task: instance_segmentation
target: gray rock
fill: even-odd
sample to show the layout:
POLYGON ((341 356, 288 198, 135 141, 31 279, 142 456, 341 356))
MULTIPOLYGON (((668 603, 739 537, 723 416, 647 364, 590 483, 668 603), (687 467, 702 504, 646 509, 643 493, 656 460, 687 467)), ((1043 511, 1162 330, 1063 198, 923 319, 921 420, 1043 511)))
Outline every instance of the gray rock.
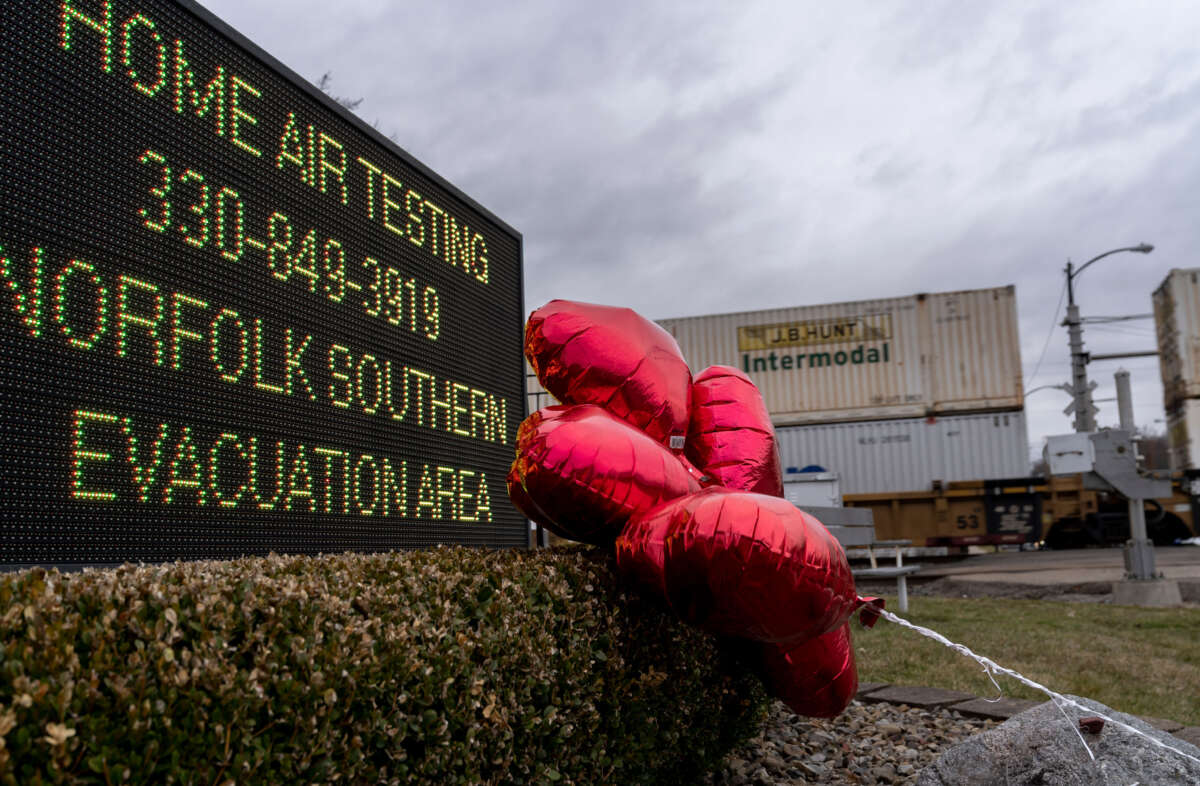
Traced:
POLYGON ((1147 786, 1200 783, 1200 763, 1159 747, 1143 737, 1109 723, 1097 734, 1083 734, 1096 758, 1093 762, 1070 724, 1097 712, 1133 727, 1199 760, 1198 748, 1157 729, 1138 718, 1115 711, 1092 700, 1069 697, 1094 710, 1092 714, 1065 707, 1069 722, 1051 701, 1017 715, 1001 725, 950 748, 919 774, 918 786, 983 786, 994 783, 1010 786, 1091 786, 1095 784, 1139 784, 1147 786))
POLYGON ((767 769, 770 771, 778 772, 786 769, 788 765, 784 760, 774 754, 765 756, 763 762, 767 769))
POLYGON ((809 778, 815 780, 825 778, 827 774, 827 769, 818 765, 800 761, 797 768, 805 774, 809 778))

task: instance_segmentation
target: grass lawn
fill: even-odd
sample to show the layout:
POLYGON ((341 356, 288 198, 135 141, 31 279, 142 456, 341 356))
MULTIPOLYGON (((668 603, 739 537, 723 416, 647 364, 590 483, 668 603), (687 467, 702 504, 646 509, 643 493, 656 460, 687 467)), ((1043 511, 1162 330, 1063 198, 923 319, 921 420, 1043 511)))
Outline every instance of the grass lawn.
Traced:
MULTIPOLYGON (((1103 604, 1024 600, 910 597, 909 622, 933 629, 952 640, 1059 693, 1089 697, 1125 713, 1170 719, 1189 725, 1200 725, 1200 609, 1147 609, 1103 604)), ((929 686, 966 691, 989 699, 997 693, 980 665, 937 642, 882 619, 870 631, 855 627, 854 638, 860 681, 929 686)), ((996 677, 1006 696, 1044 700, 1048 697, 1008 677, 996 677)), ((887 609, 896 610, 896 599, 888 596, 887 609)))

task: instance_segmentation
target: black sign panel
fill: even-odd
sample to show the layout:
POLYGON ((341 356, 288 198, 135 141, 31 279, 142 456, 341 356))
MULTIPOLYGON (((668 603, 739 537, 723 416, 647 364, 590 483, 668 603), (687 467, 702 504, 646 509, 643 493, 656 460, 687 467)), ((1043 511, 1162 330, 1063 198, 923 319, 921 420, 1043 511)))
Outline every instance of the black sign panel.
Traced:
POLYGON ((1042 497, 1037 493, 1000 493, 986 496, 986 526, 989 535, 1008 536, 1021 536, 1024 542, 1035 542, 1041 539, 1042 521, 1042 497))
POLYGON ((156 0, 29 1, 4 5, 0 69, 0 564, 76 564, 385 549, 441 543, 525 545, 527 524, 506 500, 505 477, 523 408, 521 240, 518 234, 199 7, 156 0))

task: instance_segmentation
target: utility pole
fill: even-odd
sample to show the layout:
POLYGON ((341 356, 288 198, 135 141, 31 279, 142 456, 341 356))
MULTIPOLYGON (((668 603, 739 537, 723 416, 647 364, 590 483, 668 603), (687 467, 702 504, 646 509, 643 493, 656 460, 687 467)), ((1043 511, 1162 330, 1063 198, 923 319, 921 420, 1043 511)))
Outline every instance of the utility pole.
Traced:
POLYGON ((1078 307, 1075 302, 1073 281, 1075 275, 1072 264, 1069 260, 1066 267, 1068 298, 1067 312, 1065 322, 1068 330, 1072 369, 1072 382, 1071 391, 1074 402, 1074 428, 1076 432, 1091 432, 1096 430, 1093 403, 1087 377, 1087 359, 1085 355, 1082 334, 1082 323, 1078 307))
POLYGON ((1113 249, 1090 259, 1077 269, 1068 260, 1066 267, 1068 303, 1066 317, 1063 324, 1068 327, 1069 345, 1071 354, 1072 372, 1071 392, 1073 397, 1072 409, 1075 415, 1074 427, 1076 432, 1087 433, 1096 431, 1095 408, 1092 397, 1086 369, 1089 358, 1084 349, 1082 333, 1082 321, 1074 296, 1074 280, 1089 266, 1100 259, 1113 254, 1126 251, 1147 254, 1153 251, 1153 245, 1143 243, 1136 246, 1113 249))

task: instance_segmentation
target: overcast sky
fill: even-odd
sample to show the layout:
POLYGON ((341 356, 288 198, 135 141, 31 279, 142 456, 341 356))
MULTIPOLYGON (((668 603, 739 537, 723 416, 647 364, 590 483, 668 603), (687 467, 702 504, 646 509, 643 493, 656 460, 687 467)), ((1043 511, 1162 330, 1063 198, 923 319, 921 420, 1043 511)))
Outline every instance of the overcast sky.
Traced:
MULTIPOLYGON (((1178 2, 707 2, 386 2, 382 0, 201 0, 211 11, 311 82, 331 71, 333 93, 364 100, 357 113, 524 234, 527 308, 557 297, 632 306, 651 319, 1016 284, 1026 389, 1068 380, 1069 358, 1059 303, 1066 260, 1081 262, 1112 248, 1150 242, 1156 252, 1106 257, 1080 278, 1077 299, 1085 316, 1149 313, 1151 294, 1171 268, 1200 265, 1200 6, 1178 2)), ((1156 358, 1123 361, 1133 374, 1137 421, 1162 430, 1164 414, 1156 358)), ((1028 399, 1031 448, 1039 452, 1043 435, 1071 431, 1065 392, 1044 389, 1028 399)), ((1086 327, 1085 341, 1093 353, 1155 348, 1152 321, 1086 327)), ((1090 366, 1101 399, 1113 396, 1113 361, 1090 366)), ((1116 403, 1101 401, 1100 425, 1116 424, 1116 403)))

